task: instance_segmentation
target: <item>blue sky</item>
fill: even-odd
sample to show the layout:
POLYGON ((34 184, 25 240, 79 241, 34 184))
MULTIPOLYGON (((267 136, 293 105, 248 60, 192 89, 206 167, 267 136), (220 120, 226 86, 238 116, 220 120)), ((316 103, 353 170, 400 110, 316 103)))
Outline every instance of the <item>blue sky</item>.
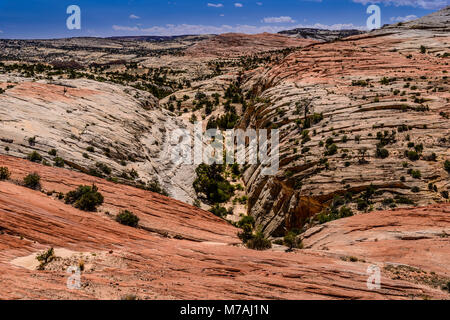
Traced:
POLYGON ((423 16, 449 4, 449 0, 379 0, 375 1, 361 0, 201 0, 69 0, 0 0, 0 38, 21 38, 19 39, 89 36, 163 35, 236 32, 255 33, 272 32, 299 27, 313 27, 339 29, 344 28, 363 28, 369 15, 365 13, 367 8, 373 2, 381 7, 382 25, 423 16), (67 30, 66 20, 69 16, 66 12, 68 5, 78 5, 81 9, 81 30, 67 30))

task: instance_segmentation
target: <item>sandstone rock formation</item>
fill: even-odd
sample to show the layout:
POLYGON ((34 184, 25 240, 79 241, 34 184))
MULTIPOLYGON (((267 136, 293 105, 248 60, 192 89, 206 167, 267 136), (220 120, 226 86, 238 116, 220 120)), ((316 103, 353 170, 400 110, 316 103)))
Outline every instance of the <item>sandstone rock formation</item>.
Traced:
POLYGON ((412 21, 385 26, 383 29, 412 29, 431 30, 443 32, 449 32, 450 30, 449 22, 450 18, 450 6, 447 6, 446 8, 423 17, 412 21))
MULTIPOLYGON (((449 173, 444 170, 444 162, 450 159, 449 121, 450 99, 448 82, 450 39, 448 32, 442 32, 441 27, 413 29, 414 23, 410 23, 410 28, 385 29, 364 35, 350 37, 333 43, 315 44, 291 54, 282 61, 261 72, 249 74, 244 89, 253 94, 256 102, 248 109, 240 126, 261 129, 280 129, 281 168, 276 176, 264 177, 260 175, 261 166, 251 166, 244 175, 249 195, 249 213, 256 218, 266 234, 281 236, 290 228, 301 228, 313 216, 330 205, 336 196, 351 195, 350 207, 356 212, 397 206, 425 205, 445 201, 450 187, 449 173), (375 190, 369 203, 363 204, 364 193, 372 184, 375 190)), ((437 15, 446 19, 448 25, 448 8, 437 15)), ((421 22, 430 24, 435 20, 423 18, 421 22)))
POLYGON ((24 158, 35 150, 51 165, 57 156, 66 162, 64 166, 85 172, 94 172, 128 182, 139 179, 144 183, 157 179, 174 198, 191 203, 195 197, 192 187, 194 176, 194 167, 181 165, 177 166, 172 163, 170 151, 172 146, 169 133, 178 128, 187 127, 182 121, 177 119, 169 112, 159 108, 158 100, 146 92, 123 86, 82 79, 51 81, 47 80, 31 81, 26 78, 10 75, 0 76, 0 85, 5 88, 12 86, 0 95, 0 120, 2 124, 0 131, 0 153, 24 158), (57 154, 49 154, 53 148, 57 154))
POLYGON ((449 277, 450 273, 448 266, 450 259, 450 253, 447 249, 450 232, 448 228, 450 220, 450 204, 434 205, 426 208, 400 209, 392 211, 382 211, 358 215, 350 218, 338 220, 309 229, 302 237, 305 248, 311 249, 328 250, 335 253, 356 257, 360 256, 373 261, 383 261, 387 263, 412 266, 416 268, 433 272, 449 277))
MULTIPOLYGON (((310 249, 285 253, 277 247, 265 252, 252 251, 239 246, 235 228, 209 213, 159 195, 110 182, 68 170, 43 166, 12 157, 0 156, 0 166, 7 166, 12 173, 11 180, 0 182, 0 296, 4 299, 118 299, 133 295, 140 299, 428 299, 448 299, 450 295, 436 285, 448 276, 448 270, 442 270, 438 267, 448 265, 448 255, 441 249, 448 245, 448 238, 444 237, 427 251, 417 251, 410 266, 402 265, 402 278, 395 279, 392 267, 382 271, 381 290, 368 290, 366 283, 368 266, 404 260, 393 255, 390 246, 397 248, 397 240, 387 237, 379 239, 381 245, 371 247, 367 257, 360 251, 356 261, 343 254, 324 250, 310 249), (96 184, 105 198, 105 204, 95 213, 82 212, 47 194, 48 191, 67 192, 80 184, 96 184), (65 271, 70 266, 80 264, 81 259, 85 270, 81 273, 81 290, 69 290, 66 285, 69 274, 65 271), (133 211, 141 220, 139 229, 123 226, 113 220, 114 215, 125 209, 133 211), (41 176, 43 192, 30 190, 15 183, 30 172, 36 172, 41 176), (51 247, 55 248, 57 259, 47 264, 43 270, 35 270, 35 256, 51 247), (420 269, 435 282, 417 281, 416 271, 407 272, 407 267, 420 269), (435 267, 426 262, 429 255, 434 255, 435 267), (391 255, 383 255, 387 250, 391 255)), ((445 230, 449 230, 448 205, 412 212, 408 221, 412 224, 403 230, 412 230, 425 220, 415 216, 428 216, 445 230)), ((393 223, 384 226, 383 232, 394 231, 408 214, 405 210, 402 215, 386 212, 380 214, 393 223)), ((379 215, 366 215, 365 225, 375 225, 379 215)), ((357 216, 347 220, 347 225, 361 222, 357 216)), ((420 240, 400 240, 412 244, 420 240)), ((369 229, 368 239, 374 236, 369 229)), ((357 236, 365 236, 362 230, 357 236)))

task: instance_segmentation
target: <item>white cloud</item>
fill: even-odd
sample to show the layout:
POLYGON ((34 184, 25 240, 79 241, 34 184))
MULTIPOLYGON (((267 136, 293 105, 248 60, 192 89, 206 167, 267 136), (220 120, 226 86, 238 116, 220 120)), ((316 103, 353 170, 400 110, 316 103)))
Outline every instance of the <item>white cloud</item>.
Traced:
POLYGON ((241 3, 234 3, 234 6, 239 8, 243 7, 243 4, 241 3))
POLYGON ((245 25, 222 25, 218 26, 206 25, 199 25, 181 24, 175 25, 171 24, 162 26, 155 26, 147 28, 113 25, 113 30, 126 34, 137 35, 157 35, 162 36, 185 35, 210 34, 235 33, 239 33, 254 34, 266 32, 272 33, 276 33, 280 31, 298 28, 311 28, 335 30, 348 29, 366 30, 366 26, 358 26, 351 24, 341 24, 327 25, 319 23, 308 25, 299 24, 297 25, 265 25, 261 26, 245 25))
POLYGON ((3 33, 2 29, 1 31, 0 29, 0 33, 3 33))
POLYGON ((255 3, 259 6, 262 6, 264 4, 261 2, 257 2, 255 3))
POLYGON ((391 17, 390 20, 392 22, 405 22, 417 19, 418 17, 415 15, 406 15, 408 16, 400 17, 402 16, 395 17, 391 17))
POLYGON ((448 1, 446 0, 353 0, 353 2, 360 3, 364 5, 366 5, 370 3, 382 3, 386 5, 403 6, 407 6, 418 7, 426 9, 440 9, 448 5, 448 1))
POLYGON ((132 14, 128 17, 131 19, 140 19, 140 17, 134 14, 132 14))
POLYGON ((296 22, 289 16, 282 16, 278 17, 267 17, 263 19, 263 22, 266 23, 292 23, 296 22))
POLYGON ((216 4, 212 3, 208 3, 207 6, 209 7, 222 8, 224 5, 221 3, 216 4))

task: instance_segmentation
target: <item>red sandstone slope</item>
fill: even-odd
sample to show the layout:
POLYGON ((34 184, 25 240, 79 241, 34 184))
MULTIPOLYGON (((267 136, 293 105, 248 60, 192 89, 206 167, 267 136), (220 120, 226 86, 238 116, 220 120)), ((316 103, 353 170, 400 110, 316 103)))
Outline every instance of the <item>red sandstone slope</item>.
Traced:
POLYGON ((450 269, 449 265, 450 259, 449 241, 450 233, 450 204, 443 204, 431 206, 427 208, 400 209, 392 211, 382 211, 358 215, 348 219, 342 219, 312 228, 304 234, 304 243, 306 248, 331 251, 335 253, 364 258, 373 261, 400 263, 431 271, 450 277, 450 269))
POLYGON ((188 55, 201 56, 234 57, 268 51, 279 50, 291 47, 303 47, 313 43, 317 43, 317 41, 306 39, 297 39, 275 34, 265 33, 252 35, 235 33, 226 33, 200 42, 188 49, 186 51, 188 55))
MULTIPOLYGON (((67 299, 119 298, 132 293, 143 299, 364 299, 450 298, 448 294, 425 283, 408 279, 392 280, 390 273, 382 273, 382 289, 374 291, 368 290, 366 284, 366 269, 373 262, 391 261, 393 256, 378 255, 376 259, 356 262, 344 261, 342 256, 331 251, 305 250, 289 253, 275 250, 259 252, 232 245, 239 242, 235 235, 237 230, 207 212, 158 195, 66 170, 46 167, 15 158, 0 156, 0 166, 10 167, 13 180, 18 180, 30 172, 38 172, 42 179, 43 189, 66 192, 81 184, 96 183, 107 201, 97 213, 81 212, 44 193, 30 190, 8 181, 0 183, 0 298, 9 299, 67 299), (44 271, 26 269, 24 261, 19 264, 17 258, 32 256, 50 247, 62 248, 73 251, 48 265, 44 271), (68 290, 66 268, 78 262, 80 251, 86 264, 81 280, 82 290, 68 290), (139 216, 145 229, 135 229, 119 225, 106 212, 114 214, 123 209, 130 209, 139 216)), ((448 206, 431 211, 421 210, 423 218, 432 220, 448 230, 450 223, 446 218, 434 218, 448 212, 448 206)), ((443 257, 441 262, 448 266, 447 256, 430 245, 428 253, 443 257)), ((371 248, 372 252, 389 248, 391 242, 385 241, 382 246, 371 248)), ((428 258, 419 251, 415 254, 417 261, 428 258)), ((442 245, 448 244, 448 238, 442 238, 442 245)), ((407 244, 414 246, 414 239, 407 244)), ((375 219, 378 215, 366 215, 375 219)), ((364 257, 365 251, 357 257, 364 257)))

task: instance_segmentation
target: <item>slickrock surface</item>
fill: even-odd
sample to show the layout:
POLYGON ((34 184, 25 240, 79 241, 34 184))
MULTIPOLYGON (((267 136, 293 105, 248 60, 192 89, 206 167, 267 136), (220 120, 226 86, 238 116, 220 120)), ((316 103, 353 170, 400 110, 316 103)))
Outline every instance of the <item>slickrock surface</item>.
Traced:
MULTIPOLYGON (((372 291, 366 287, 368 261, 347 261, 337 254, 316 250, 305 250, 287 253, 274 250, 263 252, 252 251, 235 245, 239 242, 235 235, 237 230, 211 214, 159 195, 116 184, 67 170, 42 166, 12 157, 0 156, 0 165, 9 167, 13 180, 20 180, 26 173, 35 171, 41 175, 43 189, 66 192, 81 184, 95 183, 105 198, 105 205, 96 213, 81 212, 42 192, 30 190, 9 181, 0 182, 0 297, 4 299, 117 299, 133 293, 140 299, 249 299, 253 298, 272 299, 394 299, 428 298, 449 299, 449 294, 426 283, 414 281, 407 277, 393 280, 390 273, 382 272, 381 289, 372 291), (140 217, 143 228, 135 229, 119 225, 106 212, 112 215, 123 209, 130 209, 140 217), (81 258, 86 265, 81 277, 81 290, 68 290, 66 286, 67 277, 66 268, 77 263, 81 258), (53 246, 59 258, 46 266, 44 271, 33 270, 33 256, 53 246)), ((438 251, 444 265, 448 265, 447 256, 438 251)), ((448 219, 441 219, 442 227, 449 229, 448 219)), ((434 206, 433 217, 439 217, 439 208, 434 206)), ((448 214, 448 207, 442 207, 443 213, 448 214)), ((419 252, 416 259, 421 260, 423 256, 419 252)))
POLYGON ((252 35, 233 33, 229 33, 219 35, 210 39, 199 42, 186 50, 186 54, 198 57, 199 56, 235 57, 243 55, 248 55, 253 53, 279 50, 292 47, 303 47, 316 42, 315 40, 299 39, 292 38, 276 34, 265 33, 252 35))
POLYGON ((431 30, 445 32, 450 32, 450 27, 449 23, 450 17, 450 6, 447 7, 439 11, 435 12, 431 14, 415 20, 403 23, 399 23, 392 25, 387 26, 382 29, 396 29, 400 28, 409 29, 414 29, 431 30))
POLYGON ((450 258, 449 242, 450 232, 450 204, 442 204, 424 208, 402 209, 391 211, 383 211, 363 214, 346 219, 341 219, 309 229, 303 236, 305 248, 325 250, 340 254, 357 257, 362 257, 371 261, 386 262, 404 264, 450 277, 450 270, 449 266, 450 258))
POLYGON ((186 126, 181 119, 177 120, 170 112, 160 109, 158 100, 148 93, 129 87, 82 79, 53 81, 42 80, 34 82, 24 78, 0 75, 0 85, 4 87, 13 86, 0 96, 0 145, 1 153, 25 158, 31 151, 36 151, 52 165, 55 157, 48 154, 51 149, 56 149, 57 156, 66 160, 66 166, 86 172, 92 169, 102 170, 96 166, 99 162, 111 168, 112 176, 130 178, 130 173, 133 169, 140 175, 135 179, 147 182, 156 179, 168 190, 172 197, 191 203, 195 195, 192 189, 194 167, 181 165, 177 166, 172 163, 170 151, 172 144, 169 133, 175 130, 186 126), (28 140, 34 138, 34 143, 28 140), (4 151, 7 146, 10 151, 4 151), (87 150, 94 147, 94 151, 87 150))
MULTIPOLYGON (((353 37, 331 43, 313 45, 290 54, 285 60, 260 73, 252 73, 245 84, 246 88, 257 96, 256 103, 247 110, 242 126, 267 129, 280 128, 281 169, 275 177, 261 177, 259 165, 249 168, 245 174, 249 197, 249 213, 254 216, 267 234, 283 236, 287 228, 300 227, 311 217, 329 205, 336 195, 352 194, 351 210, 357 211, 357 201, 371 184, 377 189, 367 209, 380 210, 394 204, 388 200, 400 196, 397 206, 425 205, 447 201, 441 192, 450 191, 450 174, 444 170, 444 162, 450 159, 450 92, 448 79, 450 44, 449 32, 430 29, 390 29, 353 37), (301 122, 305 120, 305 106, 302 99, 309 99, 311 103, 307 111, 307 118, 312 119, 314 113, 323 115, 323 119, 317 119, 306 132, 301 122), (377 156, 377 146, 383 139, 386 143, 387 157, 377 156), (417 161, 408 159, 404 152, 415 151, 415 146, 419 149, 417 161), (337 146, 336 153, 324 154, 333 143, 337 146), (413 177, 413 171, 420 171, 420 177, 413 177)), ((439 15, 448 20, 448 8, 439 15)))

